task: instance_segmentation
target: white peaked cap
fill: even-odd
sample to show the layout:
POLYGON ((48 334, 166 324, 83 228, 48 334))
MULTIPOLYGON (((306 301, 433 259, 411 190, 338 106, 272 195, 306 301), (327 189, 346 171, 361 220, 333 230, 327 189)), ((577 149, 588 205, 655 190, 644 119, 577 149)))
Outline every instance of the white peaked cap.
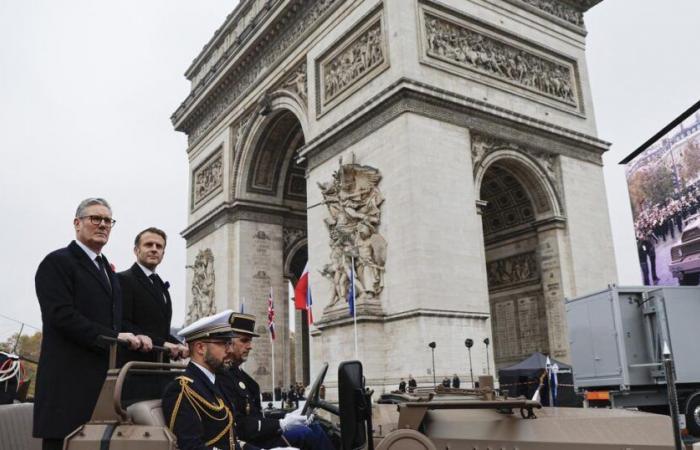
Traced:
POLYGON ((183 338, 188 342, 208 337, 215 338, 230 338, 234 336, 229 321, 229 319, 233 311, 229 309, 213 315, 200 318, 178 332, 178 335, 183 338))

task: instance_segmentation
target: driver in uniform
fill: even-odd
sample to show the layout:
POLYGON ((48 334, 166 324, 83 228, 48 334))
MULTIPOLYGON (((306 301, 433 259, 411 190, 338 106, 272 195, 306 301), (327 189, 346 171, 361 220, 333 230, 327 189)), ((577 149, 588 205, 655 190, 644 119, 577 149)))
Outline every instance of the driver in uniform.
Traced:
POLYGON ((240 367, 247 359, 252 347, 252 337, 260 337, 255 331, 255 316, 233 312, 230 317, 230 325, 234 335, 230 345, 227 349, 227 355, 229 367, 217 376, 216 381, 221 390, 232 402, 235 408, 236 432, 240 439, 264 449, 285 445, 297 447, 303 450, 335 450, 326 434, 319 424, 313 422, 313 415, 307 417, 298 410, 289 413, 282 419, 267 418, 263 415, 261 403, 260 388, 257 382, 240 367))
MULTIPOLYGON (((171 431, 176 435, 178 450, 258 450, 257 446, 248 443, 237 436, 233 406, 226 396, 217 386, 218 377, 216 373, 223 365, 233 334, 229 324, 229 317, 232 311, 228 310, 215 315, 199 319, 179 332, 186 340, 189 349, 190 361, 183 375, 176 378, 166 389, 163 396, 162 405, 164 416, 171 431)), ((273 450, 297 450, 289 446, 273 450)))

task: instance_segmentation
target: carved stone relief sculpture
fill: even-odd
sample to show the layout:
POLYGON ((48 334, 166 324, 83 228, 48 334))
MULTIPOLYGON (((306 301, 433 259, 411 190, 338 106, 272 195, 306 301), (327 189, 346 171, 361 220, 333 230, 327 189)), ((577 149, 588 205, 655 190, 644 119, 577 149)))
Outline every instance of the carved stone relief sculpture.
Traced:
POLYGON ((303 102, 305 106, 307 102, 307 69, 306 62, 302 62, 283 82, 281 88, 291 91, 299 97, 303 102))
POLYGON ((425 35, 427 56, 445 61, 454 65, 506 81, 517 86, 573 106, 578 106, 573 65, 556 61, 554 57, 547 58, 505 42, 440 16, 424 11, 425 35))
POLYGON ((540 10, 548 14, 556 17, 577 26, 582 27, 584 23, 583 20, 583 14, 567 4, 557 0, 520 0, 520 1, 540 10))
MULTIPOLYGON (((474 175, 475 177, 483 160, 491 153, 498 150, 508 150, 527 155, 534 160, 537 164, 549 178, 551 183, 558 187, 560 182, 557 170, 557 163, 558 159, 556 154, 542 151, 535 150, 491 136, 477 133, 472 133, 471 138, 471 150, 474 175)), ((540 206, 546 205, 546 199, 540 199, 540 206)))
POLYGON ((557 155, 555 154, 542 151, 536 151, 520 145, 498 138, 478 133, 472 133, 471 142, 472 163, 474 168, 475 173, 484 158, 489 154, 497 150, 510 150, 529 155, 536 160, 538 164, 552 180, 557 180, 557 155))
POLYGON ((192 302, 188 308, 186 320, 186 324, 189 324, 200 318, 216 313, 215 296, 215 286, 214 257, 211 249, 207 248, 199 251, 192 266, 189 267, 194 271, 191 290, 192 294, 192 302))
POLYGON ((193 207, 197 206, 211 193, 222 187, 223 171, 223 159, 221 150, 218 150, 212 158, 194 171, 193 176, 193 207))
POLYGON ((301 240, 306 239, 306 231, 302 229, 297 228, 283 227, 283 254, 285 259, 289 254, 293 247, 301 240))
POLYGON ((318 67, 321 83, 319 97, 324 108, 346 93, 350 93, 352 87, 359 87, 361 80, 368 81, 371 76, 375 75, 388 66, 388 61, 386 55, 386 46, 382 26, 381 12, 367 21, 367 25, 364 25, 337 45, 326 55, 321 60, 318 67))
POLYGON ((378 298, 384 288, 384 274, 387 250, 387 243, 378 231, 381 219, 381 208, 384 198, 378 188, 381 177, 378 169, 353 163, 344 165, 341 158, 338 171, 334 172, 332 181, 318 184, 330 216, 325 221, 329 233, 331 250, 330 263, 325 265, 321 273, 330 280, 333 286, 333 294, 328 307, 346 301, 351 281, 351 268, 354 262, 356 299, 361 300, 369 300, 378 298))
POLYGON ((539 280, 539 270, 534 252, 530 252, 493 261, 487 263, 487 273, 489 290, 504 288, 509 288, 522 283, 533 282, 539 280))

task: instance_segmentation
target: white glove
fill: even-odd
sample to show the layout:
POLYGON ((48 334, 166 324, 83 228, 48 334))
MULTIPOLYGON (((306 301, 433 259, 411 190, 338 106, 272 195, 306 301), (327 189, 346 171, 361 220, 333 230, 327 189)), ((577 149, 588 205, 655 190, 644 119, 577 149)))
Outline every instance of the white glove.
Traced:
POLYGON ((301 414, 299 410, 296 410, 286 415, 284 418, 279 420, 280 426, 283 431, 287 431, 292 428, 299 427, 307 425, 307 417, 301 414))

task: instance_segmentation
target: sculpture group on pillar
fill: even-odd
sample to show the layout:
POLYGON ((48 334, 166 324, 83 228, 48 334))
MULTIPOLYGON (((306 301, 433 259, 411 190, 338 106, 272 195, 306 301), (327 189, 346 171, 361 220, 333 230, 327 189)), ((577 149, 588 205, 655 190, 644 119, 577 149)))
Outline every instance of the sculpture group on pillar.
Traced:
POLYGON ((186 324, 190 324, 200 318, 216 313, 215 293, 214 257, 211 249, 207 248, 198 252, 193 265, 188 267, 193 269, 193 278, 191 290, 192 294, 192 301, 188 308, 186 320, 186 324))
POLYGON ((356 300, 377 299, 383 290, 387 243, 378 231, 381 215, 380 207, 385 200, 378 188, 381 177, 378 169, 353 163, 343 164, 341 158, 339 170, 334 173, 331 182, 318 184, 331 217, 324 220, 329 232, 331 253, 330 258, 331 262, 325 265, 321 273, 330 280, 333 286, 333 294, 328 306, 333 306, 342 301, 347 301, 351 280, 351 268, 354 261, 356 300))

